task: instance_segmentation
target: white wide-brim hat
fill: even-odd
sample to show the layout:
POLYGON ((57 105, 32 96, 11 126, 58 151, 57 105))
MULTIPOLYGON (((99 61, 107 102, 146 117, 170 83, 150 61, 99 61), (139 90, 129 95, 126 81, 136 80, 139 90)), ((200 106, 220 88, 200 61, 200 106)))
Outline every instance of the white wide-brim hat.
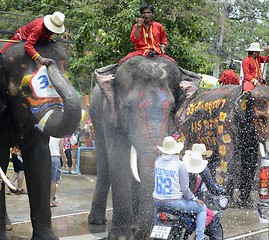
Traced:
POLYGON ((201 173, 206 167, 208 163, 208 161, 207 160, 203 160, 201 152, 197 151, 193 151, 195 152, 191 152, 191 154, 185 153, 185 155, 183 157, 183 162, 185 166, 187 171, 191 173, 201 173))
POLYGON ((251 43, 249 48, 244 50, 247 51, 252 51, 255 52, 253 51, 261 52, 259 51, 263 51, 265 50, 260 48, 260 44, 256 42, 253 43, 251 43))
POLYGON ((44 24, 47 29, 54 33, 59 34, 60 34, 64 33, 65 29, 64 25, 63 24, 65 17, 65 15, 60 12, 55 12, 51 15, 46 15, 44 18, 44 24))
POLYGON ((197 143, 196 143, 192 145, 192 149, 193 153, 195 151, 201 152, 201 154, 206 156, 209 157, 212 155, 213 151, 211 150, 206 150, 206 148, 205 144, 197 143))
POLYGON ((184 146, 185 145, 181 142, 176 142, 176 141, 173 137, 169 136, 167 137, 165 137, 163 143, 163 147, 159 146, 157 146, 158 150, 165 154, 170 155, 174 155, 178 153, 180 153, 184 146))

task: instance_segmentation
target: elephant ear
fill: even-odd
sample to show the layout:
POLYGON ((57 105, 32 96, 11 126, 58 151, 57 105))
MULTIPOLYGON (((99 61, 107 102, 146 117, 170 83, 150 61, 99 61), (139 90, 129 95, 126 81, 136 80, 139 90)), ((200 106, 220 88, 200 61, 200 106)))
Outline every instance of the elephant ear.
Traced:
POLYGON ((180 71, 180 81, 179 86, 180 88, 185 94, 183 101, 181 103, 179 108, 178 108, 174 117, 174 123, 177 127, 180 123, 185 110, 192 99, 194 99, 199 88, 202 78, 203 77, 192 72, 186 70, 178 66, 178 67, 180 71))
POLYGON ((114 64, 112 65, 107 66, 97 69, 96 68, 94 72, 96 79, 96 80, 102 93, 105 97, 109 105, 112 115, 113 119, 115 115, 115 108, 114 97, 111 86, 114 80, 115 76, 115 74, 119 66, 119 64, 114 64))
POLYGON ((3 58, 3 54, 0 54, 0 114, 6 110, 7 106, 7 99, 6 88, 4 78, 4 71, 3 58))

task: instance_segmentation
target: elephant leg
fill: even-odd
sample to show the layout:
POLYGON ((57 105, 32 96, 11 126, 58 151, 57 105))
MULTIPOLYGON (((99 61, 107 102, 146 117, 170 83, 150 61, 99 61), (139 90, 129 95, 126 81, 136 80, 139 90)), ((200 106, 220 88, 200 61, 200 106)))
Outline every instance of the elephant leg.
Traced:
POLYGON ((110 185, 109 176, 109 169, 107 153, 104 146, 105 146, 105 142, 103 138, 104 137, 99 136, 97 130, 95 134, 95 139, 97 166, 97 179, 94 196, 93 195, 92 206, 91 211, 88 217, 88 222, 92 224, 96 224, 98 225, 105 224, 107 221, 106 216, 106 212, 107 198, 109 190, 110 185))
POLYGON ((11 231, 13 228, 12 224, 8 216, 7 212, 6 211, 5 221, 6 227, 6 231, 11 231))
MULTIPOLYGON (((5 193, 5 186, 4 182, 1 183, 0 198, 0 239, 3 240, 1 239, 5 240, 6 238, 6 218, 7 214, 6 210, 5 193)), ((3 140, 2 143, 0 145, 0 161, 1 167, 5 173, 7 168, 9 160, 9 153, 10 155, 9 148, 9 142, 7 138, 4 142, 3 140)), ((0 131, 0 136, 8 136, 9 133, 0 131)), ((0 121, 0 125, 3 126, 7 126, 7 124, 0 121)))
POLYGON ((51 161, 49 149, 48 144, 48 139, 44 139, 41 135, 35 134, 35 139, 31 145, 31 148, 25 150, 23 147, 21 148, 24 161, 24 168, 30 205, 31 213, 31 218, 33 229, 33 235, 32 240, 58 240, 58 237, 54 234, 51 223, 50 195, 51 175, 51 161))
POLYGON ((248 148, 248 151, 245 151, 242 156, 241 162, 240 191, 240 195, 238 200, 238 204, 241 206, 253 206, 253 201, 251 198, 251 192, 253 188, 254 178, 256 170, 257 164, 258 152, 258 148, 254 147, 250 147, 252 148, 248 148))

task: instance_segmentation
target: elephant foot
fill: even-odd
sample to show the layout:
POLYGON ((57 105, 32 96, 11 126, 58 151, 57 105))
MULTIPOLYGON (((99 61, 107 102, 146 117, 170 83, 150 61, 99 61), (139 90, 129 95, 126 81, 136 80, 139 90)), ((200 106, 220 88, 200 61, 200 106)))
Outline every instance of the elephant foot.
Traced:
POLYGON ((39 233, 35 232, 34 233, 34 234, 32 238, 30 239, 33 240, 59 240, 59 238, 57 237, 52 229, 44 231, 37 232, 39 233))
POLYGON ((98 214, 95 212, 91 211, 88 217, 88 223, 90 224, 101 225, 106 224, 107 220, 106 216, 103 214, 98 214))
POLYGON ((110 230, 108 237, 109 240, 133 240, 135 239, 133 234, 132 230, 128 228, 129 229, 125 228, 114 228, 110 230))
POLYGON ((237 201, 237 203, 236 203, 238 208, 254 208, 255 206, 255 204, 253 200, 250 196, 248 197, 242 197, 240 196, 237 201))
POLYGON ((7 214, 6 215, 5 217, 6 231, 11 231, 13 228, 12 224, 7 214))

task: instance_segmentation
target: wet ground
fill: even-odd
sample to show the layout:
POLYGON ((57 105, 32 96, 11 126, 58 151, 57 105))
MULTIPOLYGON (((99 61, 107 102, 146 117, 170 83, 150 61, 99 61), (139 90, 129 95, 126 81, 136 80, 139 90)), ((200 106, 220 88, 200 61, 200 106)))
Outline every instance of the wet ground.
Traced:
MULTIPOLYGON (((56 194, 57 198, 57 207, 51 209, 52 211, 52 221, 54 230, 61 240, 86 240, 102 239, 106 238, 110 223, 112 214, 112 206, 111 195, 109 196, 107 210, 108 224, 103 226, 94 226, 87 224, 87 219, 91 206, 91 200, 93 196, 96 180, 96 176, 92 175, 86 175, 64 174, 62 178, 62 183, 56 194)), ((260 219, 256 209, 245 209, 229 208, 223 212, 222 220, 221 220, 224 231, 224 238, 228 240, 242 239, 253 240, 269 240, 269 222, 260 219)), ((7 188, 6 191, 7 211, 13 224, 13 230, 8 232, 8 240, 21 240, 30 239, 32 234, 32 228, 30 220, 29 211, 28 195, 19 195, 11 194, 7 188)), ((8 176, 11 176, 12 172, 8 171, 8 176)))

